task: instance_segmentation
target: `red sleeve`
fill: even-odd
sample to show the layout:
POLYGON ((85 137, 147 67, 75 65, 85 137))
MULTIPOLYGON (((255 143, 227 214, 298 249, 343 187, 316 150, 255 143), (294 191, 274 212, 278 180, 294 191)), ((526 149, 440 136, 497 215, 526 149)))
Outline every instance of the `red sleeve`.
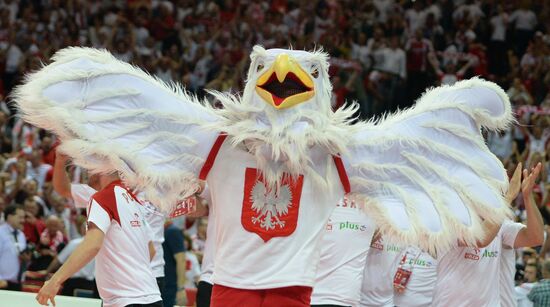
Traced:
MULTIPOLYGON (((95 193, 92 198, 102 209, 106 211, 109 216, 111 220, 114 220, 121 225, 119 214, 117 208, 116 199, 114 189, 115 185, 111 185, 104 189, 99 192, 95 193)), ((90 208, 89 211, 90 211, 94 208, 90 208)))

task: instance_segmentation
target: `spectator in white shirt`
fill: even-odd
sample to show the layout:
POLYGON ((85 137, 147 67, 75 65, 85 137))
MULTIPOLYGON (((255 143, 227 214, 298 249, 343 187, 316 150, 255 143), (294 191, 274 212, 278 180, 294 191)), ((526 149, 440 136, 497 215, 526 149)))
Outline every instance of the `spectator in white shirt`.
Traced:
POLYGON ((537 275, 538 269, 536 264, 528 264, 524 270, 524 278, 525 282, 524 282, 519 285, 515 287, 515 296, 517 303, 517 307, 532 307, 533 303, 529 300, 527 296, 531 290, 538 280, 537 275))
POLYGON ((41 192, 47 177, 48 172, 52 169, 52 166, 43 162, 41 152, 35 149, 30 157, 30 167, 27 168, 27 179, 33 179, 37 182, 38 188, 41 192))
POLYGON ((406 55, 404 51, 400 46, 399 37, 395 36, 390 39, 389 47, 383 49, 382 53, 384 57, 384 61, 381 70, 392 74, 401 78, 403 82, 406 78, 406 55))
POLYGON ((503 9, 502 5, 497 5, 497 13, 489 19, 492 30, 488 48, 489 71, 497 75, 502 76, 508 72, 508 64, 506 40, 506 35, 509 17, 507 13, 503 9))
POLYGON ((527 47, 529 42, 533 36, 538 21, 535 13, 531 10, 527 1, 522 1, 519 8, 514 11, 510 16, 509 22, 514 25, 515 34, 516 38, 516 49, 517 55, 521 57, 525 51, 527 47))
POLYGON ((25 213, 21 207, 17 206, 11 206, 5 209, 5 215, 6 223, 0 226, 0 289, 15 290, 20 290, 21 286, 20 285, 22 273, 22 268, 20 260, 20 254, 27 248, 25 236, 22 231, 25 213))

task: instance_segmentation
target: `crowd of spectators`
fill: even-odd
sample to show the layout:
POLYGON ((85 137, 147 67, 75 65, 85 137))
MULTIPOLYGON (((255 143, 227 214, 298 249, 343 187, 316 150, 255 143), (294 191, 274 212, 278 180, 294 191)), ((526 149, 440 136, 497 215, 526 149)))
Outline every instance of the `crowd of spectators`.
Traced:
MULTIPOLYGON (((360 117, 365 119, 412 104, 428 86, 453 83, 464 78, 479 76, 496 82, 507 90, 519 123, 504 132, 487 135, 488 145, 511 172, 521 160, 529 167, 544 162, 544 171, 536 190, 538 204, 547 224, 550 224, 550 115, 550 4, 544 0, 505 1, 445 0, 280 0, 262 1, 240 0, 171 0, 113 0, 93 1, 71 0, 0 0, 0 212, 10 204, 23 205, 25 214, 24 233, 34 255, 29 267, 35 270, 44 269, 68 241, 80 235, 76 222, 81 213, 71 207, 68 201, 53 191, 50 179, 55 153, 55 137, 18 119, 16 111, 7 101, 10 92, 21 80, 25 73, 38 68, 58 50, 68 46, 87 46, 109 49, 118 59, 136 64, 162 80, 180 82, 199 96, 206 96, 204 89, 239 92, 243 89, 249 52, 254 44, 270 47, 310 49, 322 46, 331 56, 330 74, 333 85, 333 107, 337 108, 354 99, 360 106, 360 117)), ((550 243, 539 250, 526 250, 519 259, 518 285, 525 274, 532 281, 529 262, 550 257, 550 243)), ((74 167, 70 173, 75 182, 85 181, 85 173, 74 167)), ((186 244, 196 248, 199 261, 202 233, 186 244)), ((514 204, 518 220, 525 218, 520 197, 514 204)))

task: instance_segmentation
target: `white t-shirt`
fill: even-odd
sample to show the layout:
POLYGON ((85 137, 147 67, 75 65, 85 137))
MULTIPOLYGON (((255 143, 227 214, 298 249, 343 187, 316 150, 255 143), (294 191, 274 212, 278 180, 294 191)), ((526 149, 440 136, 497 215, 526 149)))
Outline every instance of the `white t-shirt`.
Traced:
POLYGON ((207 227, 206 240, 205 245, 203 251, 203 256, 201 266, 201 272, 200 281, 204 281, 212 284, 212 275, 214 271, 214 265, 215 245, 216 241, 214 237, 216 232, 215 223, 214 213, 212 200, 209 188, 207 186, 201 194, 201 197, 207 201, 209 208, 208 223, 207 227))
POLYGON ((533 302, 529 300, 527 296, 530 292, 533 287, 536 283, 524 283, 519 286, 516 286, 514 290, 515 290, 515 298, 517 302, 517 307, 533 307, 533 302))
POLYGON ((321 254, 316 276, 315 284, 311 298, 311 304, 358 306, 360 299, 360 292, 368 249, 374 233, 375 227, 373 221, 352 202, 345 198, 338 202, 327 224, 321 245, 321 254))
POLYGON ((283 184, 278 195, 273 191, 264 191, 265 185, 259 180, 255 157, 240 147, 234 148, 230 142, 224 142, 206 180, 212 195, 214 219, 210 221, 216 223, 216 235, 215 269, 212 278, 214 284, 243 289, 266 289, 291 286, 304 286, 313 287, 320 254, 320 245, 324 229, 336 202, 345 195, 334 163, 327 163, 328 153, 315 146, 310 149, 313 164, 317 169, 327 164, 330 170, 318 169, 319 173, 331 174, 325 179, 334 183, 332 196, 315 189, 311 180, 307 175, 299 176, 292 182, 284 182, 290 178, 283 179, 283 184), (277 209, 272 206, 273 202, 277 203, 277 209))
POLYGON ((500 14, 491 18, 490 22, 493 28, 493 30, 491 36, 491 40, 494 41, 505 41, 506 39, 506 14, 500 14))
POLYGON ((85 208, 87 209, 90 202, 91 198, 97 191, 86 184, 71 184, 71 193, 73 201, 73 203, 76 208, 85 208))
MULTIPOLYGON (((501 307, 511 307, 516 306, 516 302, 514 286, 514 281, 516 269, 515 265, 516 263, 515 255, 515 251, 514 247, 503 244, 502 249, 500 260, 500 289, 501 307)), ((502 224, 516 224, 507 226, 508 227, 517 227, 518 231, 525 227, 525 225, 507 220, 502 224)))
POLYGON ((416 11, 416 10, 411 8, 411 9, 406 10, 405 15, 405 20, 407 21, 409 28, 409 33, 414 36, 415 31, 418 29, 422 28, 424 25, 426 16, 426 12, 422 11, 416 11))
POLYGON ((406 248, 410 253, 402 252, 399 258, 402 259, 405 255, 405 264, 410 268, 412 268, 411 275, 404 292, 400 293, 394 292, 394 302, 395 306, 417 307, 424 306, 430 306, 433 295, 433 291, 437 277, 437 260, 432 257, 427 253, 415 247, 406 248))
POLYGON ((151 239, 149 235, 150 230, 145 221, 140 209, 141 205, 131 193, 130 191, 123 187, 121 181, 115 181, 93 196, 89 207, 88 223, 94 223, 105 235, 104 242, 96 258, 96 280, 99 292, 105 307, 120 307, 132 304, 150 304, 161 300, 159 289, 150 266, 148 243, 151 239))
POLYGON ((6 66, 5 71, 9 73, 14 73, 17 71, 22 60, 24 55, 20 48, 16 45, 14 44, 10 46, 11 47, 7 50, 6 61, 6 66))
POLYGON ((142 205, 141 210, 144 217, 152 232, 151 234, 153 245, 155 249, 155 253, 154 257, 151 262, 151 267, 155 278, 164 276, 164 266, 165 262, 164 260, 162 243, 164 242, 164 230, 165 216, 161 213, 159 209, 149 202, 140 198, 142 205))
POLYGON ((367 307, 394 306, 393 299, 393 279, 399 260, 399 256, 403 247, 385 241, 381 236, 380 238, 372 243, 368 252, 367 259, 364 271, 361 294, 360 306, 367 307))
POLYGON ((518 9, 513 12, 510 16, 510 22, 513 23, 515 22, 515 28, 519 30, 523 30, 532 31, 534 30, 537 24, 537 18, 534 12, 530 10, 518 9))
POLYGON ((384 57, 384 61, 381 70, 397 75, 404 79, 406 78, 406 55, 404 51, 400 48, 396 49, 392 49, 387 47, 388 48, 381 49, 384 57))
POLYGON ((27 169, 26 175, 28 179, 32 179, 36 180, 39 189, 41 190, 43 188, 48 173, 52 168, 52 166, 48 164, 43 163, 36 167, 32 167, 32 163, 30 169, 28 166, 27 169))
MULTIPOLYGON (((95 270, 95 259, 93 259, 88 263, 81 269, 70 278, 84 278, 91 281, 94 280, 95 276, 94 272, 95 270)), ((73 252, 76 248, 84 239, 82 237, 70 241, 64 249, 59 253, 57 257, 60 263, 63 264, 73 252)))
MULTIPOLYGON (((151 263, 152 270, 155 277, 164 277, 164 260, 162 244, 164 241, 164 228, 165 216, 152 204, 141 197, 142 206, 140 207, 147 222, 152 231, 152 239, 155 250, 155 255, 151 263)), ((87 208, 91 198, 97 191, 86 184, 71 184, 71 190, 74 206, 77 208, 87 208)))
POLYGON ((516 236, 521 227, 513 223, 503 223, 499 232, 493 241, 486 248, 459 247, 455 249, 451 250, 440 259, 437 272, 437 280, 435 288, 432 306, 454 306, 458 307, 462 306, 467 307, 473 306, 500 307, 500 286, 494 283, 494 280, 484 280, 484 278, 493 278, 496 276, 500 278, 500 258, 502 255, 502 247, 505 246, 513 247, 516 236))
POLYGON ((385 23, 387 19, 387 15, 392 12, 391 11, 394 5, 394 1, 392 0, 374 0, 373 3, 378 13, 379 13, 378 17, 378 21, 382 23, 385 23))

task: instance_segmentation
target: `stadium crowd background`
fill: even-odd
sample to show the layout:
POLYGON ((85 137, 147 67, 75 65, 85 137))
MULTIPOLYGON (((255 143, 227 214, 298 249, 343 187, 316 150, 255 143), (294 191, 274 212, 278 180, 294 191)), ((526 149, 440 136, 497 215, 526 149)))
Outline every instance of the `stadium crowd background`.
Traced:
MULTIPOLYGON (((478 76, 495 81, 508 92, 519 123, 503 133, 487 135, 488 145, 511 173, 519 160, 532 167, 539 161, 544 162, 544 170, 536 190, 536 199, 546 224, 550 224, 550 141, 550 4, 545 0, 517 1, 428 0, 422 1, 364 0, 288 0, 254 1, 250 0, 200 1, 187 0, 159 1, 0 0, 0 214, 8 204, 22 204, 26 210, 25 236, 36 247, 28 271, 44 270, 66 241, 78 236, 78 225, 83 222, 82 213, 72 207, 70 201, 54 193, 50 180, 55 154, 55 137, 18 119, 16 110, 8 103, 10 90, 20 82, 25 73, 38 68, 58 50, 68 46, 89 46, 109 49, 117 58, 137 65, 163 80, 183 83, 189 91, 208 98, 205 89, 239 92, 243 88, 250 49, 256 44, 271 47, 302 49, 322 48, 331 55, 330 73, 334 88, 333 107, 338 108, 347 101, 356 100, 360 105, 360 118, 367 119, 397 108, 410 106, 428 86, 453 83, 463 78, 478 76), (41 237, 48 236, 61 242, 41 244, 41 237)), ((550 243, 540 249, 519 251, 517 283, 522 283, 522 268, 529 262, 537 262, 550 256, 550 243)), ((205 237, 205 221, 199 221, 186 231, 192 252, 200 257, 205 237)), ((73 167, 70 171, 74 182, 86 181, 85 172, 73 167)), ((519 222, 525 218, 520 196, 513 205, 519 222)), ((190 276, 197 278, 196 270, 190 276)))

